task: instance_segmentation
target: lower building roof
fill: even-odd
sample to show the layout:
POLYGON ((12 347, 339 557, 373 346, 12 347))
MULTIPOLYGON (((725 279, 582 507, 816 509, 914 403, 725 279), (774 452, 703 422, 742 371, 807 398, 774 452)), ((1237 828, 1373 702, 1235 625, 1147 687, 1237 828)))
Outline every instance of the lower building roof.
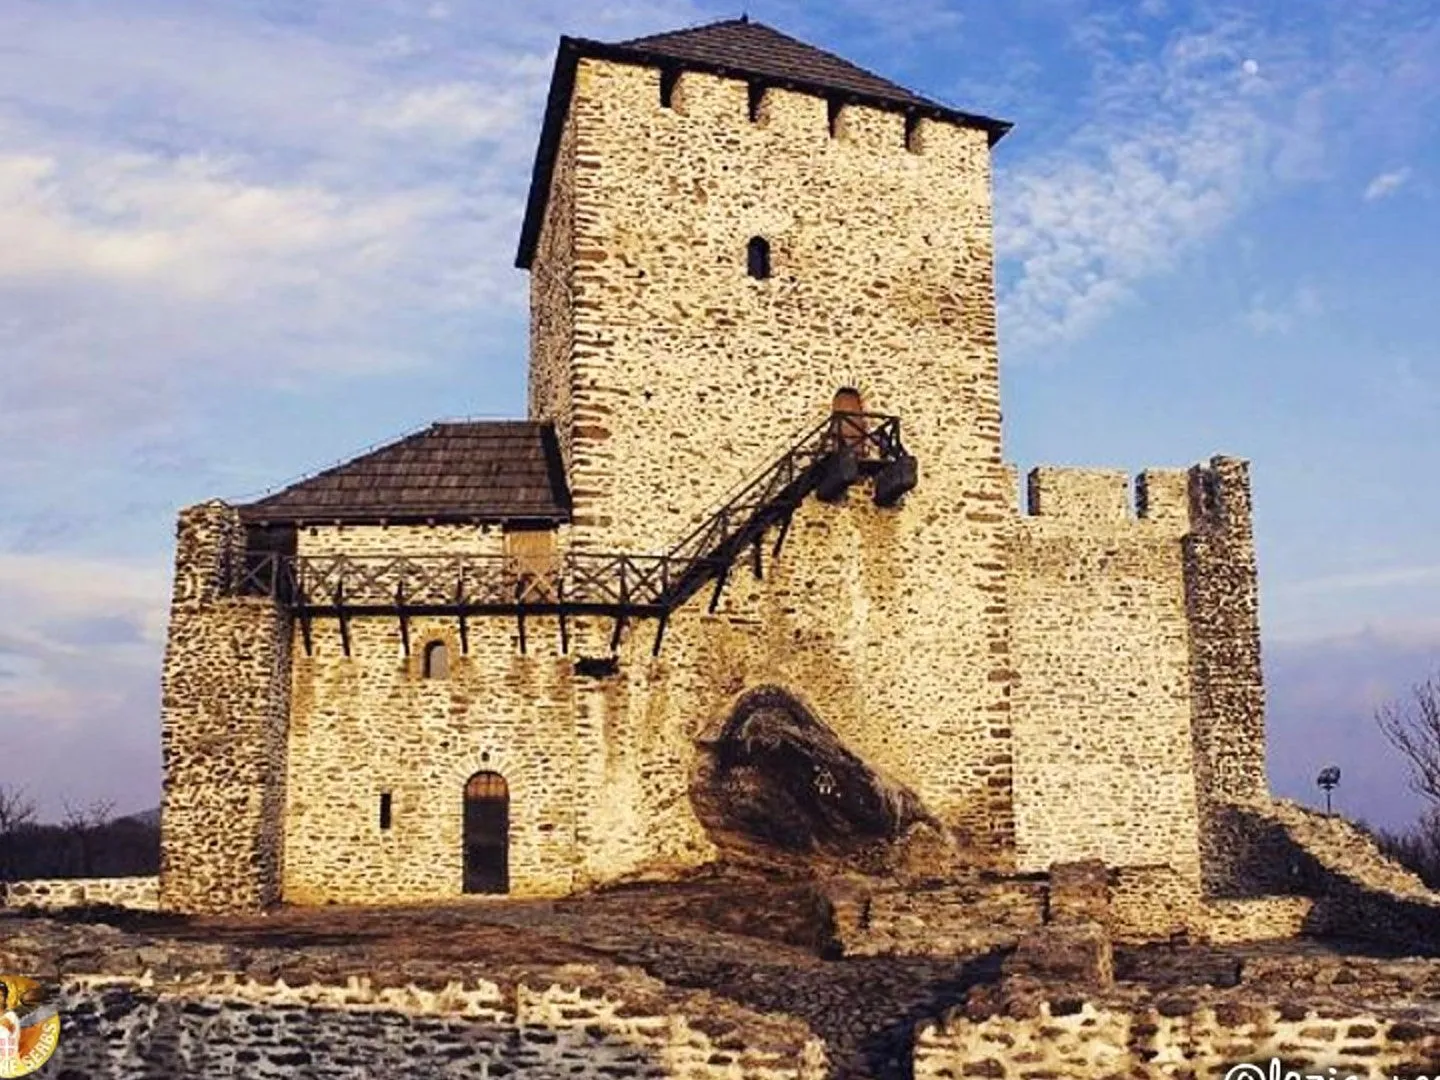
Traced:
POLYGON ((243 521, 253 524, 293 524, 409 522, 498 522, 518 520, 558 522, 570 519, 571 499, 553 425, 528 421, 460 421, 440 422, 239 507, 243 521))

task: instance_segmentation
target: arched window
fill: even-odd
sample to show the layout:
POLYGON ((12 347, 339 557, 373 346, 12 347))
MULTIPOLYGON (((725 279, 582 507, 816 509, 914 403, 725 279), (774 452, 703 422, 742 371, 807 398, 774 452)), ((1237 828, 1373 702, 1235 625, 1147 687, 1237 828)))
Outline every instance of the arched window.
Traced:
POLYGON ((438 641, 433 641, 425 646, 422 656, 422 673, 424 678, 431 679, 444 679, 448 677, 448 650, 444 642, 438 641))
POLYGON ((761 280, 769 278, 771 273, 770 252, 770 245, 765 238, 757 236, 750 239, 747 246, 747 273, 753 278, 761 280))

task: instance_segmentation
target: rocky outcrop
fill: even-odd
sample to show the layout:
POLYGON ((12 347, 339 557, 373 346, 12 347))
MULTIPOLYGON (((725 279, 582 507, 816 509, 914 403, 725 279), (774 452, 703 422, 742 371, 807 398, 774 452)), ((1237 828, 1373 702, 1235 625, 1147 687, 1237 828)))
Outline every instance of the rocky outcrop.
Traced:
POLYGON ((954 868, 953 846, 913 792, 880 776, 799 702, 779 689, 763 688, 744 697, 717 738, 706 744, 691 795, 697 814, 719 849, 732 859, 791 859, 799 873, 810 873, 822 861, 844 863, 862 871, 881 872, 900 863, 919 875, 928 867, 939 877, 954 868))

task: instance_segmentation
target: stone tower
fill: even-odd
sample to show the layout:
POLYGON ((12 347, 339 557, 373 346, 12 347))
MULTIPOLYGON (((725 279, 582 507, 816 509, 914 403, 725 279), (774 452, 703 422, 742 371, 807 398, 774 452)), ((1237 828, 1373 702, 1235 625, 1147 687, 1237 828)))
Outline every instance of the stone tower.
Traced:
POLYGON ((737 656, 754 655, 744 681, 782 681, 808 696, 862 754, 874 754, 944 813, 1004 847, 1008 842, 1008 671, 1003 605, 1005 473, 1001 463, 989 152, 1009 125, 943 107, 763 26, 738 20, 614 45, 562 41, 518 261, 532 277, 531 417, 555 421, 577 501, 570 542, 577 550, 662 551, 724 502, 729 493, 829 411, 838 391, 855 390, 866 410, 899 415, 923 478, 902 509, 814 513, 798 530, 812 547, 787 553, 764 593, 779 614, 737 656))

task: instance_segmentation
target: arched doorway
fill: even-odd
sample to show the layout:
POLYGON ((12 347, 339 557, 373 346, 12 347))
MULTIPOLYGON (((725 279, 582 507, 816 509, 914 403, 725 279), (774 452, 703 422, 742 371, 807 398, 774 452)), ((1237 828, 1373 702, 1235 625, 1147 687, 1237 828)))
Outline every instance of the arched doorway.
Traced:
POLYGON ((867 435, 868 431, 863 400, 858 390, 848 387, 838 390, 833 398, 832 411, 836 414, 840 414, 837 433, 840 444, 851 449, 860 458, 868 456, 867 435))
POLYGON ((509 801, 508 784, 498 772, 482 771, 473 775, 466 783, 464 801, 464 893, 504 893, 508 891, 508 857, 509 801))

